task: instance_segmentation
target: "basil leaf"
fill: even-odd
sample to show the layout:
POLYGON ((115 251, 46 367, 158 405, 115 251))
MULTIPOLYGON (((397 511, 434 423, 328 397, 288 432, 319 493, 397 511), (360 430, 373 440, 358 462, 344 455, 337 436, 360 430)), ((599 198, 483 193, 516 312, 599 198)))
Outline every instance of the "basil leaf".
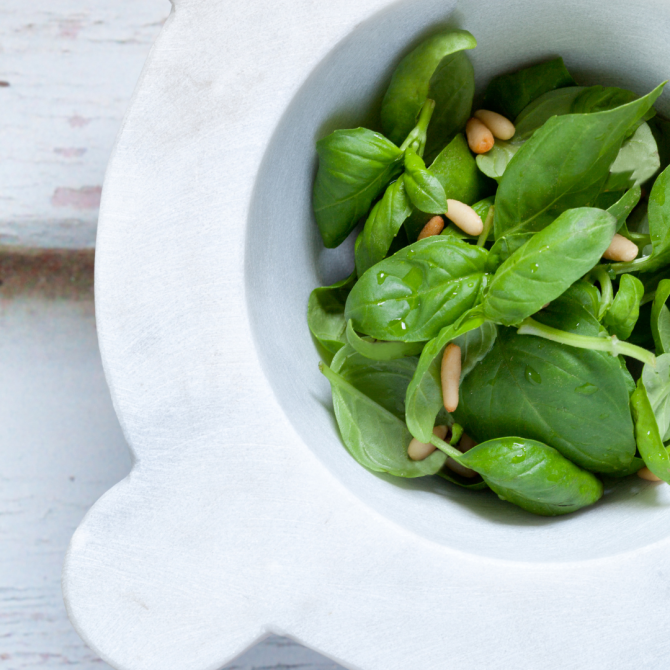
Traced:
POLYGON ((497 336, 497 329, 496 325, 490 322, 484 322, 481 326, 455 338, 453 342, 459 346, 461 350, 461 382, 474 367, 481 362, 492 348, 497 336))
MULTIPOLYGON (((454 89, 442 84, 442 76, 455 73, 446 63, 446 71, 434 83, 432 80, 443 60, 458 52, 476 47, 477 43, 474 37, 464 29, 440 33, 424 41, 401 60, 393 75, 383 100, 381 112, 381 123, 384 134, 399 145, 415 125, 418 114, 429 97, 436 102, 435 116, 439 118, 441 106, 446 105, 449 109, 452 96, 460 97, 471 105, 474 88, 474 76, 470 69, 471 84, 466 84, 467 75, 457 76, 454 89)), ((450 138, 449 127, 443 128, 443 123, 432 122, 430 132, 446 141, 450 138)), ((470 109, 466 113, 460 112, 463 126, 469 117, 470 109)), ((461 60, 456 66, 464 68, 461 60)))
POLYGON ((670 296, 670 279, 663 279, 658 284, 654 298, 651 311, 651 330, 657 354, 665 354, 670 353, 670 311, 665 304, 670 296))
POLYGON ((406 193, 404 180, 402 176, 397 180, 389 185, 383 197, 373 208, 360 235, 355 248, 355 257, 357 274, 361 276, 365 271, 386 257, 393 241, 401 227, 412 211, 412 207, 406 193))
POLYGON ((657 144, 659 151, 662 171, 670 164, 670 121, 657 115, 649 121, 649 124, 657 144))
POLYGON ((648 223, 652 246, 652 262, 645 264, 645 271, 657 269, 670 262, 670 167, 664 170, 656 180, 650 194, 648 206, 648 223))
POLYGON ((658 426, 663 443, 670 440, 670 354, 664 353, 657 357, 655 367, 646 364, 643 368, 641 378, 658 426))
MULTIPOLYGON (((458 134, 440 153, 427 170, 438 179, 444 190, 447 198, 458 200, 467 204, 471 204, 489 193, 493 183, 478 170, 475 159, 469 149, 466 139, 462 134, 458 134)), ((415 209, 405 224, 405 228, 411 241, 415 241, 426 222, 430 219, 431 215, 415 209)))
POLYGON ((641 197, 641 187, 638 185, 631 188, 627 191, 613 204, 607 208, 607 211, 615 217, 617 221, 617 231, 621 229, 630 214, 639 202, 641 197))
POLYGON ((610 174, 604 187, 606 191, 617 191, 641 185, 657 173, 660 167, 660 158, 656 142, 648 124, 643 122, 631 137, 625 140, 615 160, 610 169, 610 174))
POLYGON ((402 418, 404 390, 414 370, 416 359, 401 359, 397 361, 372 363, 347 348, 340 351, 333 362, 333 368, 338 368, 337 372, 322 363, 321 368, 331 385, 335 414, 343 441, 348 451, 360 464, 373 471, 411 478, 436 474, 443 466, 447 458, 442 452, 436 451, 423 461, 412 461, 407 455, 407 448, 412 438, 402 418))
POLYGON ((521 148, 522 144, 517 144, 500 140, 496 140, 492 149, 485 154, 481 154, 476 157, 476 162, 478 167, 484 174, 493 179, 500 181, 508 165, 516 153, 521 148))
POLYGON ((440 376, 441 359, 445 348, 452 340, 482 326, 486 322, 479 311, 475 309, 467 313, 456 323, 442 329, 437 337, 428 342, 424 348, 412 379, 407 389, 405 405, 407 425, 412 435, 421 441, 426 443, 430 440, 437 415, 443 408, 443 401, 440 376))
POLYGON ((526 68, 511 74, 497 76, 492 79, 486 90, 483 107, 499 113, 510 119, 515 119, 526 106, 542 95, 552 90, 576 85, 564 64, 563 59, 559 57, 553 60, 526 68))
POLYGON ((659 427, 645 388, 642 376, 638 381, 637 387, 631 398, 631 406, 635 424, 635 433, 639 452, 649 470, 664 481, 670 484, 670 457, 663 443, 659 427))
POLYGON ((504 435, 514 435, 543 442, 553 447, 581 467, 597 472, 618 473, 628 467, 635 453, 635 444, 629 406, 629 392, 618 359, 600 352, 575 348, 527 335, 517 335, 513 329, 499 328, 495 344, 484 360, 470 372, 461 385, 459 406, 453 416, 477 442, 481 442, 504 435))
POLYGON ((348 277, 330 286, 317 288, 312 291, 308 303, 307 318, 309 329, 319 344, 332 353, 336 353, 346 342, 345 332, 346 328, 346 322, 344 318, 344 308, 347 297, 356 280, 355 272, 348 277))
POLYGON ((567 209, 588 205, 597 198, 629 128, 647 113, 662 91, 663 84, 644 97, 612 110, 587 114, 571 114, 549 119, 516 154, 505 171, 496 196, 495 225, 496 239, 505 234, 524 232, 538 232, 567 209))
POLYGON ((386 187, 402 170, 403 151, 380 134, 364 128, 349 130, 338 130, 317 142, 316 146, 319 159, 319 165, 313 192, 313 207, 317 223, 326 248, 334 248, 343 242, 359 221, 368 211, 372 203, 386 187))
POLYGON ((426 341, 434 337, 444 327, 454 322, 475 304, 480 294, 487 254, 486 250, 448 236, 434 236, 416 242, 377 264, 362 275, 349 295, 345 309, 345 318, 352 321, 356 331, 383 340, 414 342, 426 341))
POLYGON ((597 319, 598 303, 598 291, 594 286, 585 281, 579 281, 574 284, 563 294, 534 316, 535 320, 545 325, 564 331, 581 335, 594 337, 606 332, 597 319))
POLYGON ((404 181, 407 194, 413 205, 420 210, 426 213, 437 214, 444 214, 447 210, 447 201, 444 189, 438 179, 427 170, 424 161, 414 151, 408 150, 405 156, 405 170, 404 181))
POLYGON ((420 354, 424 345, 423 343, 387 342, 375 342, 368 338, 361 338, 355 331, 350 320, 347 325, 346 336, 349 345, 359 354, 369 359, 383 361, 393 360, 401 358, 420 354))
POLYGON ((562 294, 567 288, 595 265, 609 245, 615 232, 616 221, 612 215, 602 210, 591 208, 580 208, 566 211, 542 231, 533 236, 525 245, 515 251, 499 268, 489 286, 488 292, 483 302, 484 315, 490 320, 505 325, 517 324, 562 294))
POLYGON ((491 489, 501 498, 533 513, 546 516, 555 516, 569 513, 596 502, 603 494, 603 484, 592 474, 583 470, 565 458, 556 450, 538 441, 515 437, 506 437, 492 440, 479 444, 464 454, 460 460, 461 464, 478 472, 491 489))
POLYGON ((619 288, 612 304, 604 317, 604 323, 610 331, 620 339, 625 341, 630 336, 639 317, 640 302, 644 293, 644 287, 641 281, 632 275, 623 273, 620 280, 619 288))

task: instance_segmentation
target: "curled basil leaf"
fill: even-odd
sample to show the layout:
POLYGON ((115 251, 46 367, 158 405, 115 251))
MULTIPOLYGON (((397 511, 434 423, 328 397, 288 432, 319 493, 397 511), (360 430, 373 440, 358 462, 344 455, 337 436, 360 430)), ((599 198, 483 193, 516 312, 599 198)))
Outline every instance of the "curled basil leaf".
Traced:
POLYGON ((596 264, 609 245, 615 232, 615 219, 610 213, 594 208, 580 208, 565 211, 556 220, 518 249, 500 266, 489 286, 488 292, 483 302, 484 315, 492 321, 505 325, 517 324, 540 309, 547 303, 555 299, 596 264))
POLYGON ((663 84, 644 97, 627 104, 608 111, 586 114, 572 114, 550 118, 516 154, 505 171, 496 196, 495 225, 496 239, 510 233, 536 232, 541 230, 565 210, 590 204, 595 201, 603 186, 629 128, 645 115, 663 90, 663 84))
POLYGON ((408 150, 405 156, 405 170, 404 181, 407 194, 413 205, 421 211, 433 214, 444 214, 447 209, 447 201, 444 189, 438 179, 426 169, 424 161, 414 151, 408 150))
POLYGON ((468 374, 461 385, 459 406, 453 416, 476 441, 481 442, 504 435, 515 435, 540 441, 553 447, 578 465, 592 471, 617 474, 628 467, 635 453, 635 443, 630 412, 627 382, 617 358, 597 351, 575 348, 527 335, 517 335, 513 329, 499 327, 496 341, 486 358, 468 374))
POLYGON ((464 29, 439 33, 424 41, 401 60, 394 73, 382 103, 381 121, 384 134, 398 144, 402 143, 415 124, 419 113, 426 100, 430 98, 436 101, 435 117, 431 125, 430 134, 440 138, 443 143, 451 138, 465 123, 469 117, 474 91, 474 73, 467 57, 454 59, 455 54, 476 47, 477 43, 474 37, 464 29), (442 118, 441 106, 451 110, 451 118, 442 118))
POLYGON ((620 280, 619 288, 612 304, 604 317, 604 323, 610 331, 620 339, 625 341, 630 336, 639 317, 640 302, 644 293, 644 287, 641 281, 632 275, 624 273, 620 280))
POLYGON ((360 241, 356 243, 355 254, 356 269, 359 276, 386 256, 399 230, 412 211, 412 206, 406 193, 404 180, 403 176, 388 186, 383 197, 373 208, 359 237, 360 241))
POLYGON ((357 353, 369 359, 382 361, 393 360, 409 356, 414 356, 420 354, 424 344, 420 343, 390 342, 376 342, 369 338, 362 338, 356 333, 350 320, 347 325, 346 333, 346 337, 349 344, 357 353))
POLYGON ((454 322, 478 300, 483 280, 487 254, 486 250, 447 236, 434 236, 419 241, 403 249, 369 269, 358 281, 348 297, 345 309, 345 319, 352 319, 355 330, 380 340, 414 342, 426 341, 436 336, 442 328, 454 322))
POLYGON ((416 358, 406 358, 395 361, 372 362, 347 347, 342 349, 335 357, 332 369, 322 363, 321 370, 331 384, 335 414, 343 441, 350 454, 362 465, 371 470, 401 477, 413 478, 435 474, 443 467, 447 457, 441 452, 436 451, 423 461, 413 461, 407 455, 407 448, 412 438, 403 420, 405 390, 416 366, 416 358))
POLYGON ((658 283, 653 302, 651 312, 651 330, 657 354, 663 354, 670 353, 670 311, 665 304, 670 296, 670 279, 663 279, 658 283))
POLYGON ((348 277, 330 286, 317 288, 312 291, 308 303, 307 320, 310 331, 321 346, 331 353, 336 353, 346 342, 345 332, 346 328, 346 322, 344 318, 344 309, 347 297, 356 280, 355 272, 348 277))
POLYGON ((380 134, 364 128, 348 130, 337 130, 316 143, 319 165, 313 192, 313 207, 317 223, 326 248, 334 248, 343 242, 359 221, 368 211, 372 203, 386 187, 402 170, 403 152, 394 144, 380 134))
POLYGON ((477 156, 476 161, 478 168, 487 176, 497 181, 501 180, 508 165, 522 145, 500 140, 496 140, 492 149, 488 152, 477 156))
POLYGON ((637 387, 631 398, 631 406, 635 423, 635 432, 638 450, 645 464, 651 472, 664 481, 670 484, 670 456, 665 448, 657 421, 645 387, 642 376, 638 381, 637 387))
POLYGON ((484 99, 483 107, 499 113, 510 119, 515 119, 525 107, 542 95, 552 90, 575 85, 574 80, 565 66, 563 59, 559 57, 553 60, 528 67, 511 74, 501 75, 493 78, 487 87, 484 99))
POLYGON ((538 441, 516 437, 506 437, 491 440, 480 444, 465 453, 460 460, 461 464, 478 472, 491 489, 502 499, 519 506, 528 511, 545 516, 554 516, 570 513, 594 503, 601 498, 603 491, 602 483, 592 474, 583 470, 565 458, 556 450, 538 441))
MULTIPOLYGON (((452 340, 482 326, 486 321, 477 309, 467 313, 457 322, 441 330, 439 334, 424 347, 413 377, 407 389, 406 400, 406 419, 408 427, 413 436, 423 442, 429 442, 437 415, 443 408, 443 401, 440 376, 441 359, 445 348, 452 340)), ((489 331, 487 338, 492 337, 489 331)))
POLYGON ((656 367, 649 365, 644 365, 641 377, 646 393, 654 414, 663 442, 670 440, 670 354, 660 354, 656 360, 656 367))

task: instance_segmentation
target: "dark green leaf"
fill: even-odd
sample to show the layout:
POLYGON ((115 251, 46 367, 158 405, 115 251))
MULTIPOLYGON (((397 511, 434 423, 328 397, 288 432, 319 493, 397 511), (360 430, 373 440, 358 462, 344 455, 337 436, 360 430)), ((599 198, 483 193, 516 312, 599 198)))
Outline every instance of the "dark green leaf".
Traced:
POLYGON ((330 286, 317 288, 312 291, 309 297, 307 319, 309 328, 316 340, 329 352, 336 353, 346 342, 345 332, 346 328, 346 322, 344 318, 344 309, 347 297, 356 280, 355 273, 345 279, 330 286))
POLYGON ((400 228, 412 211, 412 207, 405 190, 404 178, 401 176, 398 180, 389 185, 383 197, 373 208, 360 235, 360 242, 357 242, 355 250, 356 269, 359 276, 386 256, 400 228))
MULTIPOLYGON (((440 153, 427 170, 441 182, 447 199, 455 199, 470 205, 491 191, 492 182, 479 171, 474 158, 463 135, 459 133, 440 153)), ((431 215, 415 209, 405 224, 409 239, 415 241, 426 222, 430 219, 431 215)))
POLYGON ((598 290, 592 285, 585 281, 579 281, 574 284, 563 294, 534 316, 535 320, 545 325, 564 331, 586 336, 599 336, 604 330, 597 319, 598 303, 598 290))
POLYGON ((359 279, 348 298, 345 310, 346 319, 352 319, 356 331, 383 340, 417 342, 430 340, 444 327, 454 322, 477 301, 482 284, 487 254, 486 250, 448 236, 434 236, 419 241, 405 248, 371 268, 359 279))
POLYGON ((652 306, 651 315, 651 330, 657 354, 663 354, 670 353, 670 311, 665 304, 670 296, 670 279, 663 279, 658 284, 652 306))
POLYGON ((612 215, 602 210, 591 208, 579 208, 564 212, 556 220, 534 236, 523 246, 514 252, 499 268, 489 286, 488 292, 483 302, 484 313, 489 320, 506 325, 517 324, 562 294, 567 288, 595 265, 609 245, 615 232, 616 221, 612 215))
POLYGON ((401 358, 420 354, 424 343, 387 342, 376 342, 369 338, 362 338, 355 331, 350 320, 347 325, 346 333, 346 337, 349 344, 357 353, 369 359, 383 361, 393 360, 401 358))
POLYGON ((664 446, 657 421, 646 391, 643 378, 640 378, 635 391, 631 397, 631 406, 635 423, 635 433, 639 452, 649 470, 664 481, 670 484, 670 457, 664 446))
MULTIPOLYGON (((455 76, 455 85, 453 89, 442 87, 442 80, 433 83, 432 79, 443 60, 458 52, 476 47, 476 39, 465 29, 440 33, 424 41, 411 52, 402 59, 395 71, 382 103, 381 118, 383 133, 398 144, 402 143, 414 126, 419 113, 429 96, 436 102, 436 115, 440 115, 440 107, 445 103, 449 108, 453 94, 466 99, 467 95, 460 72, 456 72, 447 65, 445 75, 455 76)), ((440 136, 443 130, 436 125, 430 130, 440 136)), ((443 142, 448 140, 450 136, 443 136, 443 142)), ((474 77, 471 90, 474 92, 474 77)), ((472 97, 470 93, 470 105, 472 97)))
POLYGON ((476 309, 464 315, 457 323, 445 328, 424 347, 414 375, 407 389, 406 402, 406 419, 408 427, 413 436, 423 442, 429 442, 437 415, 443 408, 443 402, 440 377, 440 369, 442 356, 445 348, 452 340, 482 326, 486 321, 476 309))
POLYGON ((404 390, 414 370, 416 359, 405 358, 397 361, 373 362, 346 348, 337 353, 332 365, 338 373, 322 364, 322 371, 331 384, 335 414, 343 441, 350 454, 361 464, 371 470, 402 477, 417 477, 435 474, 443 467, 447 457, 438 450, 422 461, 412 461, 407 455, 407 447, 412 439, 403 420, 404 390))
POLYGON ((496 325, 490 322, 484 322, 482 325, 459 336, 452 341, 459 346, 461 350, 461 381, 473 370, 475 366, 481 362, 492 348, 497 336, 497 329, 496 325))
POLYGON ((666 169, 670 163, 670 121, 657 115, 648 122, 658 145, 662 171, 666 169))
POLYGON ((631 334, 638 319, 639 315, 640 302, 644 293, 644 288, 642 282, 631 274, 622 274, 620 281, 619 288, 611 306, 604 316, 604 323, 609 331, 622 340, 627 340, 631 334))
POLYGON ((367 213, 372 203, 386 187, 402 170, 403 151, 380 134, 363 128, 348 130, 337 130, 316 143, 319 158, 319 166, 313 192, 313 206, 316 218, 325 246, 329 248, 336 247, 343 242, 356 225, 360 218, 367 213))
POLYGON ((564 65, 563 59, 559 57, 553 60, 526 68, 511 74, 494 77, 487 87, 484 100, 483 107, 499 113, 510 119, 515 119, 526 106, 542 95, 552 90, 575 85, 574 81, 564 65))
POLYGON ((496 341, 490 353, 464 380, 461 386, 460 402, 454 417, 476 441, 480 442, 506 435, 516 435, 546 443, 580 466, 597 472, 618 473, 628 467, 636 451, 629 405, 629 395, 625 378, 617 358, 596 351, 574 348, 531 336, 517 335, 513 329, 499 328, 496 341))
POLYGON ((546 516, 555 516, 569 513, 596 502, 603 494, 603 484, 592 474, 583 470, 565 458, 556 450, 538 441, 515 437, 504 437, 479 444, 464 454, 460 462, 465 466, 477 471, 493 491, 501 498, 533 513, 546 516))
POLYGON ((575 207, 588 206, 597 198, 629 128, 646 114, 662 91, 663 84, 643 98, 609 111, 585 114, 570 114, 549 119, 517 153, 507 167, 496 196, 495 227, 496 239, 508 233, 535 232, 541 230, 565 210, 575 207))
POLYGON ((641 197, 641 188, 638 186, 634 186, 627 191, 615 202, 607 208, 607 211, 617 219, 617 231, 623 226, 630 214, 639 202, 641 197))
POLYGON ((413 205, 422 212, 434 214, 444 214, 447 209, 447 201, 444 189, 438 178, 428 171, 422 159, 414 151, 407 151, 405 158, 405 168, 404 181, 407 194, 413 205))

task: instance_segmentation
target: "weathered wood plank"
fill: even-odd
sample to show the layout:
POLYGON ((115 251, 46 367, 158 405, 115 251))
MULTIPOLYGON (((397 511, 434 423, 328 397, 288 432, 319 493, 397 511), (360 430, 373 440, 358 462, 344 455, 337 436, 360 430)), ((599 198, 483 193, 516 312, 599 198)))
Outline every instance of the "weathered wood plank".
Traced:
POLYGON ((2 111, 2 132, 0 144, 0 243, 26 246, 78 248, 93 247, 101 187, 110 151, 136 82, 150 48, 170 10, 169 0, 121 0, 92 3, 79 0, 39 0, 27 3, 23 0, 7 0, 0 5, 0 107, 2 111))

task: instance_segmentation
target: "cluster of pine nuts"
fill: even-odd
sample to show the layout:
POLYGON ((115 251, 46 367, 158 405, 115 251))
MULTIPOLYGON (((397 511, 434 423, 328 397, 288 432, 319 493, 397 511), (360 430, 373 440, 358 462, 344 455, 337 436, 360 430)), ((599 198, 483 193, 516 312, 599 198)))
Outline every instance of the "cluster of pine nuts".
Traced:
POLYGON ((484 154, 491 150, 494 146, 495 138, 503 140, 509 140, 515 135, 515 126, 509 119, 495 112, 488 110, 480 109, 475 112, 473 116, 466 124, 466 134, 469 146, 472 151, 477 154, 484 154))
MULTIPOLYGON (((460 201, 452 199, 447 199, 447 210, 444 215, 468 235, 477 236, 482 233, 484 226, 482 219, 472 207, 460 201)), ((419 240, 432 236, 440 234, 444 227, 444 221, 442 217, 438 215, 431 218, 422 229, 418 237, 419 240)))

